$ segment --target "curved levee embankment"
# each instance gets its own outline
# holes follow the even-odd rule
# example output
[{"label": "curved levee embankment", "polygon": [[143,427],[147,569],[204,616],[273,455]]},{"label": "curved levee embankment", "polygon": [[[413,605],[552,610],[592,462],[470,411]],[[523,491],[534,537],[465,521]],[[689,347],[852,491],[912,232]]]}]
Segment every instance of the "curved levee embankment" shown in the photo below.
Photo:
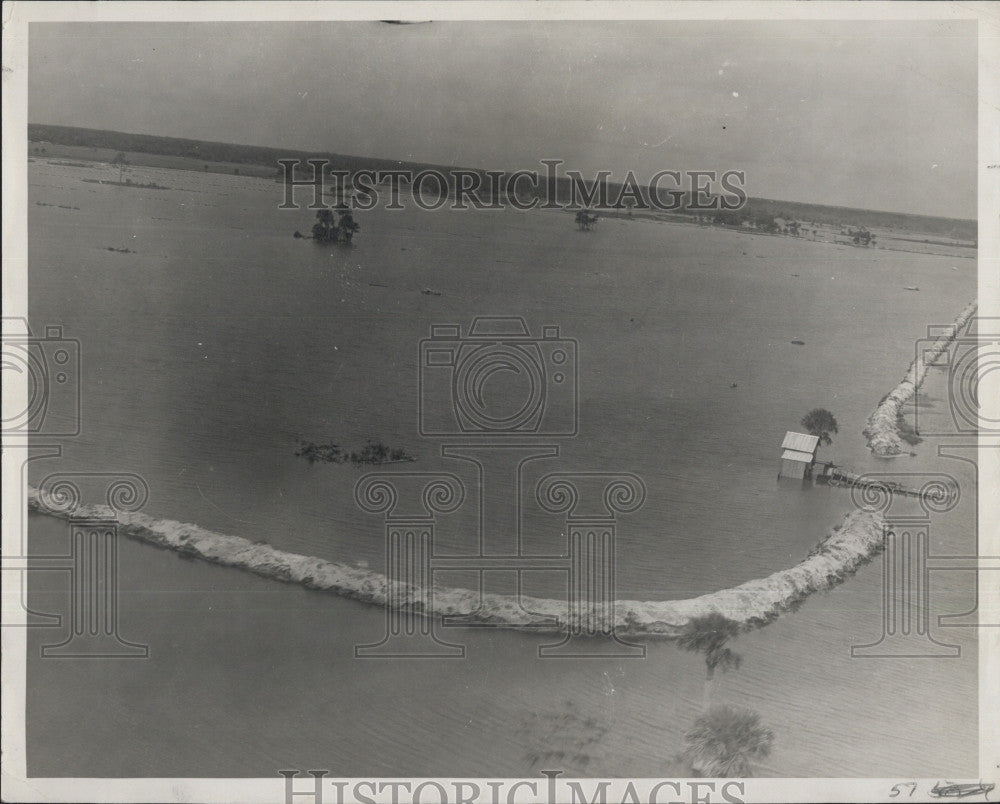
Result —
[{"label": "curved levee embankment", "polygon": [[[640,636],[676,637],[692,618],[714,612],[722,613],[748,630],[764,626],[786,612],[795,610],[809,595],[838,586],[881,551],[883,544],[883,519],[879,513],[855,510],[845,516],[803,561],[788,569],[727,589],[682,601],[615,601],[616,627],[619,633]],[[155,519],[142,513],[118,512],[119,531],[128,537],[213,563],[238,568],[271,579],[325,591],[376,605],[385,605],[389,596],[386,576],[349,565],[279,550],[269,545],[175,521]],[[431,606],[423,615],[457,615],[477,611],[483,622],[516,629],[527,627],[534,619],[529,612],[557,616],[565,628],[568,607],[566,600],[523,597],[519,603],[515,597],[486,595],[480,608],[477,591],[434,586]],[[29,509],[67,519],[69,514],[41,503],[37,489],[29,488]],[[405,608],[424,597],[417,588],[405,586],[393,595]],[[85,505],[74,508],[73,517],[107,514],[105,506]]]},{"label": "curved levee embankment", "polygon": [[953,324],[930,346],[920,351],[911,364],[903,380],[886,396],[867,420],[863,433],[873,454],[880,457],[890,457],[902,454],[904,450],[898,424],[903,406],[919,388],[923,382],[929,366],[944,352],[966,326],[977,310],[977,302],[973,301],[964,308]]}]

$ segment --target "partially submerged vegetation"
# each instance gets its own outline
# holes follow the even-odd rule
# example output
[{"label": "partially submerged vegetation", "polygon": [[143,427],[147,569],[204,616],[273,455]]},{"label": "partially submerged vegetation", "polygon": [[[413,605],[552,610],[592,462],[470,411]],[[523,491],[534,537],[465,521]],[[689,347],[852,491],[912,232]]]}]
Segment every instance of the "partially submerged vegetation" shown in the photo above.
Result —
[{"label": "partially submerged vegetation", "polygon": [[354,219],[349,207],[341,201],[336,207],[338,218],[335,219],[332,209],[321,209],[317,212],[316,221],[311,230],[311,235],[304,235],[296,229],[293,236],[297,239],[311,239],[319,243],[338,243],[350,245],[354,235],[361,227]]},{"label": "partially submerged vegetation", "polygon": [[712,685],[716,669],[726,671],[739,668],[742,663],[742,656],[727,646],[728,641],[738,635],[741,630],[740,623],[717,612],[713,612],[690,619],[677,638],[678,647],[684,650],[703,654],[706,666],[706,680],[704,690],[704,708],[708,708],[711,697]]},{"label": "partially submerged vegetation", "polygon": [[715,611],[709,614],[693,618],[686,624],[678,637],[678,646],[685,650],[704,654],[706,666],[707,680],[713,680],[716,669],[724,671],[731,669],[738,669],[743,658],[728,647],[726,643],[740,632],[740,624]]},{"label": "partially submerged vegetation", "polygon": [[774,732],[761,724],[760,714],[750,709],[723,704],[714,706],[699,717],[685,735],[684,757],[699,776],[715,778],[744,778],[753,776],[755,765],[769,756],[774,742]]},{"label": "partially submerged vegetation", "polygon": [[123,181],[119,181],[92,179],[81,179],[81,181],[89,183],[97,183],[103,185],[118,186],[139,189],[168,190],[172,188],[159,185],[153,182],[145,183],[137,183],[127,178]]},{"label": "partially submerged vegetation", "polygon": [[312,442],[300,441],[295,455],[306,459],[311,464],[318,462],[327,463],[352,464],[356,466],[379,465],[388,463],[411,462],[416,459],[401,448],[391,448],[379,440],[369,440],[361,450],[353,451],[346,451],[334,443],[321,444]]},{"label": "partially submerged vegetation", "polygon": [[832,444],[832,435],[838,433],[838,424],[836,419],[830,411],[823,408],[816,408],[805,414],[799,423],[809,434],[819,438],[819,444],[824,446]]}]

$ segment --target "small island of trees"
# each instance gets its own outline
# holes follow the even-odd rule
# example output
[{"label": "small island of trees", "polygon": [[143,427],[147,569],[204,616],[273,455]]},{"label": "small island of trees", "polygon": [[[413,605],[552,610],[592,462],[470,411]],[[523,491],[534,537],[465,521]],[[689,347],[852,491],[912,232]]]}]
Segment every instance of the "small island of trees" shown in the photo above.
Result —
[{"label": "small island of trees", "polygon": [[[316,242],[325,243],[341,243],[346,245],[350,244],[354,235],[362,227],[354,221],[350,208],[342,202],[337,205],[336,209],[339,219],[335,218],[332,209],[320,209],[316,215],[316,222],[313,226],[311,238]],[[294,236],[300,238],[304,237],[297,231]]]}]

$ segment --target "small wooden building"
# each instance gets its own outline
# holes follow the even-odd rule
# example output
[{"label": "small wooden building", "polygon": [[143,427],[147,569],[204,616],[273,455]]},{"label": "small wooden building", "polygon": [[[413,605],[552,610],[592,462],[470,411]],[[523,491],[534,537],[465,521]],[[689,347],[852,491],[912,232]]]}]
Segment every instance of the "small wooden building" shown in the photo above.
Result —
[{"label": "small wooden building", "polygon": [[802,479],[810,475],[815,458],[819,440],[817,436],[788,431],[781,446],[782,451],[779,477]]}]

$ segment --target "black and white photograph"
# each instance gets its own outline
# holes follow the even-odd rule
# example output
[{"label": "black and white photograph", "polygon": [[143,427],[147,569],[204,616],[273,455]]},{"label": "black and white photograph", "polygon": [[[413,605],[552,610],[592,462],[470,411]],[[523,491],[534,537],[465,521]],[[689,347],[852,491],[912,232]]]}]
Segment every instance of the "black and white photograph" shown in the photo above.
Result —
[{"label": "black and white photograph", "polygon": [[548,804],[995,800],[1000,779],[1000,517],[1000,7],[994,3],[491,3],[3,3],[3,801]]}]

